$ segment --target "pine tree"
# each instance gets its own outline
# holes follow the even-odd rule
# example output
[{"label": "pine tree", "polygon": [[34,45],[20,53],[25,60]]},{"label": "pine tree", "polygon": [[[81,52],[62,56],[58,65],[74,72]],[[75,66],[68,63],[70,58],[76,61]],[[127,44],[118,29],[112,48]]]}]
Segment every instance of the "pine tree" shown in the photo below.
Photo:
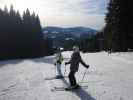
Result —
[{"label": "pine tree", "polygon": [[110,2],[108,6],[108,13],[107,13],[105,21],[106,21],[106,26],[104,32],[105,39],[106,43],[106,47],[107,49],[111,48],[115,51],[127,51],[127,19],[126,15],[127,13],[125,9],[126,8],[126,4],[124,0],[123,1],[121,0],[110,0]]},{"label": "pine tree", "polygon": [[130,0],[127,0],[127,7],[126,8],[128,9],[126,9],[128,13],[127,15],[128,17],[127,21],[128,19],[128,26],[127,24],[128,28],[128,35],[127,33],[128,39],[128,47],[131,49],[133,49],[133,43],[132,45],[133,41],[133,8],[132,4]]},{"label": "pine tree", "polygon": [[20,58],[33,57],[38,57],[51,54],[53,53],[52,46],[51,40],[50,42],[49,39],[44,39],[43,35],[40,21],[39,16],[34,13],[34,11],[31,15],[31,13],[28,8],[27,10],[26,8],[26,12],[25,10],[22,17],[19,12],[20,11],[15,11],[13,7],[13,5],[12,4],[9,11],[6,6],[5,6],[4,10],[0,9],[0,59]]}]

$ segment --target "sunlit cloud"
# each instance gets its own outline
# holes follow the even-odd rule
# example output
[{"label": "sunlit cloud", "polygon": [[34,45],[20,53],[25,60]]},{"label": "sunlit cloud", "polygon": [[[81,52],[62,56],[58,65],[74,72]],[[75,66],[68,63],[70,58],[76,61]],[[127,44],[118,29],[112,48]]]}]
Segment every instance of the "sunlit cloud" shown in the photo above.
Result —
[{"label": "sunlit cloud", "polygon": [[4,5],[7,5],[8,7],[12,4],[13,4],[15,9],[19,10],[21,13],[22,14],[25,9],[28,8],[32,11],[34,11],[38,14],[39,14],[41,21],[42,26],[60,26],[65,27],[80,26],[84,26],[91,27],[96,29],[100,29],[104,26],[105,22],[104,21],[106,11],[107,13],[106,9],[108,1],[109,0],[0,0],[0,7],[4,7]]}]

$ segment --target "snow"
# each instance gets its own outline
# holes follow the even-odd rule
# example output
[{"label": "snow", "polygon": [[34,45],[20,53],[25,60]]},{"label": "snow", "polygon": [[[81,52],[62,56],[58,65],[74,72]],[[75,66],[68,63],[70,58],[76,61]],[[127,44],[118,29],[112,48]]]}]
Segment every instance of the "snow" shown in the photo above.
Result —
[{"label": "snow", "polygon": [[[113,53],[109,55],[105,52],[100,52],[98,53],[81,53],[81,55],[83,59],[86,63],[90,65],[90,68],[87,70],[81,65],[80,66],[79,72],[76,73],[76,77],[79,84],[88,86],[88,89],[82,89],[77,91],[69,92],[64,91],[52,92],[51,89],[55,86],[68,86],[69,84],[68,78],[55,80],[45,80],[45,78],[52,77],[54,77],[57,73],[55,70],[54,62],[55,57],[51,56],[35,59],[14,60],[4,61],[0,61],[0,100],[133,100],[133,94],[132,96],[133,88],[133,72],[132,74],[133,68],[133,52],[123,53],[125,52],[117,53]],[[70,51],[63,52],[64,61],[62,65],[62,73],[63,75],[66,67],[66,71],[65,76],[67,76],[69,72],[69,66],[68,64],[65,68],[64,62],[69,60],[71,56],[72,51]],[[86,70],[87,72],[85,77],[84,79],[81,84],[81,82],[82,78],[85,72]]]}]

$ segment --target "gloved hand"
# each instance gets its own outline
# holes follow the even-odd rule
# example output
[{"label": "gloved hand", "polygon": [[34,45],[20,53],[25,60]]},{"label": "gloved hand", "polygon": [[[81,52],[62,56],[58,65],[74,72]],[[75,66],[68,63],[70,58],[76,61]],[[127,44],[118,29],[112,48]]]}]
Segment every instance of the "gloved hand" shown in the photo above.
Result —
[{"label": "gloved hand", "polygon": [[69,63],[65,62],[65,66],[66,65]]},{"label": "gloved hand", "polygon": [[91,66],[87,65],[86,68],[89,68]]}]

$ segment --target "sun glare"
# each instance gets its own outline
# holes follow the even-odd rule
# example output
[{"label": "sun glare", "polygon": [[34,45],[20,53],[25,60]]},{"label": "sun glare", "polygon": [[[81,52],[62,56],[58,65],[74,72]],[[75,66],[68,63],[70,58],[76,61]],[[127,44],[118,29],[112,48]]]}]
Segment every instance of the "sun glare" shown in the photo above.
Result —
[{"label": "sun glare", "polygon": [[15,10],[19,10],[19,11],[22,15],[23,11],[25,11],[28,7],[29,10],[33,12],[33,11],[37,13],[38,13],[40,8],[39,9],[40,5],[39,3],[41,2],[37,2],[40,0],[9,0],[7,4],[6,4],[8,8],[9,8],[11,4],[13,5]]},{"label": "sun glare", "polygon": [[27,8],[29,8],[29,10],[37,12],[38,6],[38,2],[34,0],[15,0],[14,3],[14,7],[20,11],[21,13]]}]

